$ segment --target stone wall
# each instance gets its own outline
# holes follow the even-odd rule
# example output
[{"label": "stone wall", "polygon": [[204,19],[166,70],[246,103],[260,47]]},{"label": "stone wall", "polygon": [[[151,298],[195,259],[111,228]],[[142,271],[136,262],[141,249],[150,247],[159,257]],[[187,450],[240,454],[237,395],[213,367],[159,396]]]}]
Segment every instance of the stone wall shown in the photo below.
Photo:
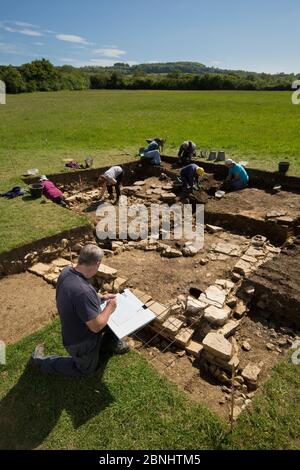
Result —
[{"label": "stone wall", "polygon": [[279,319],[284,323],[290,324],[300,328],[300,238],[298,237],[294,243],[284,248],[280,254],[259,268],[254,274],[249,276],[245,281],[255,287],[255,293],[254,300],[256,307],[262,311],[265,315]]}]

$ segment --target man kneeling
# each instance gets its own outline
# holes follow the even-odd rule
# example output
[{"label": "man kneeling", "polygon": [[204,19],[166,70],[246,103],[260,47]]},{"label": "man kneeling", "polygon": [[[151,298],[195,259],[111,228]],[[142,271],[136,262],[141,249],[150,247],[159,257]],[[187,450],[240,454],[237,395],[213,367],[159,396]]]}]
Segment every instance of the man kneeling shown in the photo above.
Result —
[{"label": "man kneeling", "polygon": [[[54,356],[44,357],[42,344],[36,347],[31,359],[31,363],[38,366],[43,373],[62,374],[70,376],[88,376],[96,372],[100,365],[101,359],[101,352],[108,352],[122,354],[129,351],[128,345],[123,341],[117,338],[107,325],[110,316],[116,308],[116,295],[107,295],[100,298],[96,291],[88,281],[97,273],[103,257],[103,252],[97,245],[89,244],[82,248],[76,268],[68,265],[61,273],[58,280],[56,290],[56,301],[61,323],[63,344],[70,356],[68,357]],[[103,301],[107,302],[105,308],[100,308]]]},{"label": "man kneeling", "polygon": [[230,191],[240,190],[248,187],[249,177],[245,169],[242,165],[237,163],[231,159],[226,159],[225,164],[229,169],[227,178],[224,182],[223,186],[225,190]]}]

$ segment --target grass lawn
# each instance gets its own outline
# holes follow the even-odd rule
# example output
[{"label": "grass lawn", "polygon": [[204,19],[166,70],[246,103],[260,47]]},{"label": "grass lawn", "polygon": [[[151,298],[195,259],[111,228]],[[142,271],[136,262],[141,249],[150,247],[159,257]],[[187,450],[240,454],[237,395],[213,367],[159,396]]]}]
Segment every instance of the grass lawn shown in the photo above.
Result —
[{"label": "grass lawn", "polygon": [[[90,91],[62,92],[9,95],[5,106],[0,106],[0,191],[21,183],[21,176],[28,168],[38,168],[43,173],[66,171],[62,158],[73,158],[82,162],[86,155],[93,155],[96,166],[119,163],[133,158],[138,148],[146,143],[144,138],[159,135],[167,138],[166,153],[175,155],[179,144],[186,138],[194,139],[200,149],[225,149],[228,155],[249,160],[249,166],[271,169],[277,169],[277,161],[288,158],[291,163],[290,174],[300,174],[300,141],[299,136],[300,106],[291,105],[291,94],[287,92],[171,91]],[[47,235],[57,226],[57,231],[81,224],[78,217],[52,205],[47,210],[37,202],[23,204],[19,199],[14,203],[0,200],[0,227],[1,251]],[[34,225],[25,223],[32,218],[34,213]]]},{"label": "grass lawn", "polygon": [[7,366],[0,366],[0,448],[19,449],[25,448],[56,449],[242,449],[299,448],[300,424],[299,410],[300,402],[300,368],[288,362],[278,365],[266,386],[264,395],[256,398],[253,411],[244,413],[231,437],[229,427],[203,405],[196,404],[184,396],[176,387],[161,376],[140,356],[134,352],[124,356],[107,358],[100,374],[93,378],[83,379],[43,376],[25,367],[30,353],[37,342],[44,341],[48,353],[63,352],[60,341],[59,324],[57,320],[49,326],[14,345],[8,347]]},{"label": "grass lawn", "polygon": [[23,199],[20,197],[9,201],[3,198],[0,199],[0,252],[5,252],[11,249],[30,243],[34,240],[53,235],[55,234],[87,223],[86,218],[78,215],[49,202],[45,203],[41,203],[41,199],[37,200]]},{"label": "grass lawn", "polygon": [[211,448],[218,449],[226,439],[226,426],[203,406],[191,404],[178,390],[149,366],[145,360],[133,352],[125,356],[110,358],[104,369],[97,377],[84,379],[42,376],[24,368],[29,354],[37,341],[45,341],[48,352],[63,352],[60,343],[59,328],[57,320],[54,324],[8,348],[8,367],[2,367],[0,386],[0,448],[85,449],[126,449]]},{"label": "grass lawn", "polygon": [[139,147],[145,143],[145,138],[157,134],[167,138],[166,153],[175,153],[181,142],[188,138],[193,139],[201,149],[225,149],[229,154],[244,159],[249,159],[250,165],[275,169],[277,161],[287,157],[292,162],[291,173],[300,173],[300,142],[299,138],[300,106],[291,105],[291,92],[173,91],[105,91],[94,91],[39,93],[16,95],[8,95],[7,105],[0,107],[0,137],[1,141],[0,168],[0,177],[7,179],[11,177],[14,170],[17,175],[30,167],[38,167],[42,172],[59,171],[63,168],[61,159],[65,157],[81,158],[90,153],[96,158],[96,164],[102,164],[102,158],[113,154],[119,160],[128,157],[126,153],[133,155]]}]

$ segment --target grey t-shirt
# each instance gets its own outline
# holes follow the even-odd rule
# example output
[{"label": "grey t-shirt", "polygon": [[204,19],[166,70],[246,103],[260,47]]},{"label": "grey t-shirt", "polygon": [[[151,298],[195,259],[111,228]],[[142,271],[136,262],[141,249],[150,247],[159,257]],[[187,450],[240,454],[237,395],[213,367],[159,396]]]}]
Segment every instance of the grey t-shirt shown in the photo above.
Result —
[{"label": "grey t-shirt", "polygon": [[123,173],[123,169],[119,166],[113,166],[104,173],[104,176],[110,181],[116,181],[118,176],[122,173]]},{"label": "grey t-shirt", "polygon": [[86,325],[87,322],[97,317],[101,310],[101,301],[96,291],[82,274],[78,272],[72,267],[68,265],[61,273],[58,279],[56,290],[56,298],[57,306],[61,321],[63,344],[67,346],[78,344],[90,339],[94,339],[95,335]]}]

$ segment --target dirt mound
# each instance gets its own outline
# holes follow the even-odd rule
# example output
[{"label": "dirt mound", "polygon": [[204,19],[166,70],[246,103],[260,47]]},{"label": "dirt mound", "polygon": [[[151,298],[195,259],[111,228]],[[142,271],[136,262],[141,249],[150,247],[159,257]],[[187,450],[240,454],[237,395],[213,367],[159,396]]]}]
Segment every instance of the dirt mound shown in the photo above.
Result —
[{"label": "dirt mound", "polygon": [[259,308],[268,312],[282,321],[293,324],[300,328],[300,239],[298,238],[294,244],[283,249],[280,255],[263,265],[249,280],[255,288],[255,299]]}]

